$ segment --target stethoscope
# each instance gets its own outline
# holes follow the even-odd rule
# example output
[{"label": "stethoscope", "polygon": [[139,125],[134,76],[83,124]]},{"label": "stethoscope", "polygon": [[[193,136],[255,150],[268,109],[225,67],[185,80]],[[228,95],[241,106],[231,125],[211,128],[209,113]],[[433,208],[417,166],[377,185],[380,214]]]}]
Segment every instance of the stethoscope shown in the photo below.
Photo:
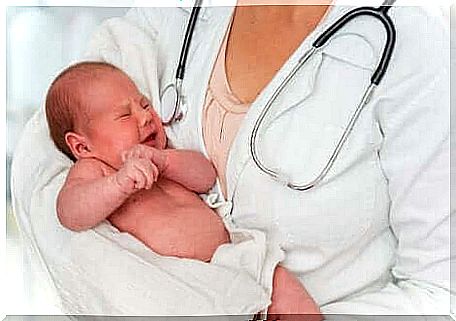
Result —
[{"label": "stethoscope", "polygon": [[[373,7],[361,7],[351,10],[340,18],[318,37],[307,52],[302,56],[292,70],[273,93],[260,114],[254,125],[250,138],[250,151],[253,161],[259,169],[277,180],[282,181],[284,176],[270,168],[260,161],[256,142],[259,130],[273,103],[301,67],[319,50],[342,28],[349,22],[359,16],[366,15],[376,18],[383,24],[387,36],[381,58],[373,74],[369,85],[364,92],[361,101],[352,115],[346,127],[328,161],[322,170],[312,181],[302,184],[291,182],[285,182],[290,189],[302,191],[308,190],[316,186],[324,179],[336,160],[340,152],[351,132],[364,107],[368,102],[375,88],[379,85],[387,70],[394,48],[396,40],[396,31],[393,23],[387,13],[396,0],[385,0],[382,5],[377,8]],[[180,121],[185,117],[185,98],[182,93],[182,85],[188,53],[197,18],[201,7],[202,0],[196,0],[187,27],[180,55],[179,62],[174,82],[165,87],[161,95],[161,112],[163,124],[167,126]]]}]

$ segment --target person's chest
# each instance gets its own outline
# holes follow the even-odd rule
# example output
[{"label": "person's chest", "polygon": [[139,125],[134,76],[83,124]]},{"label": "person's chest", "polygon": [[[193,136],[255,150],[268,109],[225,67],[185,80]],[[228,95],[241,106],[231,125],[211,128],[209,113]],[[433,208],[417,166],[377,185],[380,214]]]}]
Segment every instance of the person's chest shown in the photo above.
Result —
[{"label": "person's chest", "polygon": [[[276,201],[271,205],[272,197],[264,201],[256,193],[252,193],[259,200],[256,205],[249,202],[246,195],[258,190],[257,186],[264,183],[280,188],[284,185],[264,174],[252,160],[252,144],[260,150],[259,156],[266,166],[280,170],[282,174],[295,183],[302,183],[314,178],[327,162],[356,108],[368,84],[382,41],[377,35],[382,35],[382,27],[373,24],[366,28],[361,28],[363,21],[349,26],[328,46],[314,56],[295,72],[293,71],[308,51],[316,37],[349,8],[333,8],[324,21],[300,44],[251,105],[235,138],[228,156],[227,170],[228,200],[250,203],[254,208],[281,208]],[[201,124],[202,114],[201,109],[205,96],[205,89],[219,48],[230,21],[232,12],[228,10],[217,16],[217,20],[198,21],[192,43],[184,86],[187,114],[185,119],[169,128],[167,132],[176,148],[191,148],[205,152]],[[362,162],[368,167],[371,175],[383,179],[376,157],[376,151],[382,139],[377,124],[374,102],[366,107],[351,136],[328,179],[338,175]],[[272,99],[271,107],[258,128],[256,141],[252,142],[252,134],[262,112]],[[290,200],[301,199],[286,191],[279,197],[287,208],[291,206]],[[361,191],[364,181],[356,179],[357,174],[351,171],[353,186],[359,186]],[[289,74],[293,74],[284,91],[275,95]],[[371,189],[363,189],[372,193],[362,202],[371,204],[373,195]],[[318,199],[320,206],[327,202],[327,198]],[[245,191],[239,192],[238,185],[246,187]],[[202,33],[210,26],[211,33]],[[215,12],[223,9],[211,9]]]},{"label": "person's chest", "polygon": [[288,6],[278,5],[276,6],[242,6],[235,9],[228,33],[228,40],[226,54],[226,68],[227,78],[231,89],[242,102],[251,103],[268,83],[303,41],[314,29],[328,9],[328,6]]}]

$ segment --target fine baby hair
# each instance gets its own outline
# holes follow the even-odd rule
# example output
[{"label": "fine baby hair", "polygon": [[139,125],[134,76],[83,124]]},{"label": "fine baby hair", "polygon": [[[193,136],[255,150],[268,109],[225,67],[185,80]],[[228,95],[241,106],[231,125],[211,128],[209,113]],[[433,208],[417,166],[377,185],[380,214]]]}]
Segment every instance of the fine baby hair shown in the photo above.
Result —
[{"label": "fine baby hair", "polygon": [[75,130],[77,126],[88,121],[86,110],[87,110],[82,100],[84,88],[103,74],[108,71],[115,71],[122,72],[120,69],[111,64],[105,62],[85,61],[70,66],[61,72],[53,81],[47,93],[45,104],[46,117],[51,138],[58,149],[73,161],[77,161],[65,141],[65,134]]}]

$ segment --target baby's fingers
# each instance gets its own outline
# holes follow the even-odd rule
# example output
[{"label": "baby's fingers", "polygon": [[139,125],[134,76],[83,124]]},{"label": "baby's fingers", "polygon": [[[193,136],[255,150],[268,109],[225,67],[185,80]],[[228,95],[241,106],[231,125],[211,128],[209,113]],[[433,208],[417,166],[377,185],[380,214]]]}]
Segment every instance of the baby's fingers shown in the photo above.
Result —
[{"label": "baby's fingers", "polygon": [[159,170],[157,166],[155,164],[151,163],[153,171],[153,180],[156,182],[158,179],[159,174]]},{"label": "baby's fingers", "polygon": [[141,157],[144,153],[144,147],[146,147],[140,144],[138,144],[133,146],[126,151],[129,155],[131,157]]},{"label": "baby's fingers", "polygon": [[145,188],[146,184],[146,180],[147,181],[144,175],[140,170],[136,170],[134,174],[133,175],[133,179],[135,182],[135,189],[137,190]]},{"label": "baby's fingers", "polygon": [[130,149],[130,150],[125,151],[121,153],[121,158],[124,163],[128,160],[134,158],[139,158],[135,155],[136,153],[134,149]]},{"label": "baby's fingers", "polygon": [[147,159],[147,163],[145,165],[144,172],[147,179],[147,184],[145,188],[148,189],[150,189],[156,180],[155,175],[155,165],[154,165],[149,161]]},{"label": "baby's fingers", "polygon": [[135,189],[142,189],[146,187],[147,185],[147,178],[144,172],[141,168],[140,164],[134,164],[135,169],[133,174],[133,178],[135,182]]},{"label": "baby's fingers", "polygon": [[128,151],[125,151],[121,153],[121,159],[124,164],[128,158]]},{"label": "baby's fingers", "polygon": [[139,159],[137,164],[140,164],[140,168],[142,172],[146,179],[146,184],[145,188],[149,190],[157,179],[158,174],[158,170],[154,164],[149,160],[143,159]]}]

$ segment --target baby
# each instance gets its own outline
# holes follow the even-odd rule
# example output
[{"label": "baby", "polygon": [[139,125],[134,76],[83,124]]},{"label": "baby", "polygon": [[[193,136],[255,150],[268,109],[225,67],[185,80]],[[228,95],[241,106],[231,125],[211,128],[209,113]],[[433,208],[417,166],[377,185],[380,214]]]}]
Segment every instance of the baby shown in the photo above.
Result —
[{"label": "baby", "polygon": [[[162,255],[195,259],[209,262],[218,246],[231,241],[221,219],[200,198],[197,193],[206,193],[215,183],[216,173],[211,163],[199,152],[167,148],[167,139],[160,119],[145,96],[140,93],[131,79],[122,71],[110,64],[99,62],[82,62],[66,69],[53,81],[46,98],[46,114],[52,139],[59,149],[75,162],[57,198],[57,215],[62,225],[74,231],[81,231],[94,227],[107,218],[119,231],[131,233],[155,252]],[[268,313],[318,313],[318,308],[297,279],[281,266],[274,273],[272,303]]]}]

